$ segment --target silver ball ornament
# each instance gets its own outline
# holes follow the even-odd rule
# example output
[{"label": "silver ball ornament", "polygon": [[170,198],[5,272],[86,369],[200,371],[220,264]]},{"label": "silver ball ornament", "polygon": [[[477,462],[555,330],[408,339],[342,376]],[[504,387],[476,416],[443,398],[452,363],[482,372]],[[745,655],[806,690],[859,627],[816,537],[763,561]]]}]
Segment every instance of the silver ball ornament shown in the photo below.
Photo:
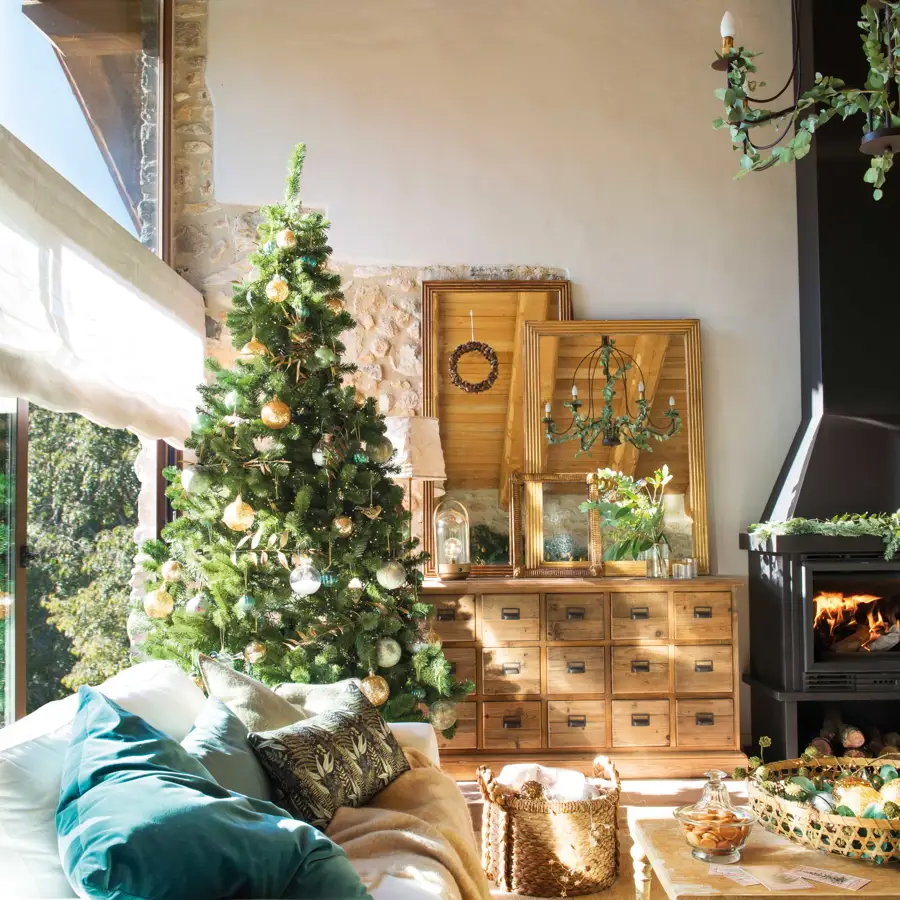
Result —
[{"label": "silver ball ornament", "polygon": [[208,612],[208,604],[206,596],[202,593],[199,593],[186,602],[185,612],[188,616],[195,617],[202,617]]},{"label": "silver ball ornament", "polygon": [[290,585],[292,590],[297,594],[301,596],[309,596],[315,593],[321,585],[322,581],[322,576],[318,569],[309,562],[305,561],[291,571],[290,576]]},{"label": "silver ball ornament", "polygon": [[380,586],[387,590],[395,590],[405,583],[406,579],[406,571],[402,564],[396,561],[390,561],[383,564],[376,572],[376,579]]},{"label": "silver ball ornament", "polygon": [[449,700],[438,700],[431,705],[430,710],[430,720],[432,725],[436,731],[443,731],[453,726],[457,720],[456,704]]},{"label": "silver ball ornament", "polygon": [[402,649],[400,645],[394,638],[389,637],[385,637],[377,640],[375,647],[376,661],[379,668],[391,668],[397,664],[400,660],[402,655]]}]

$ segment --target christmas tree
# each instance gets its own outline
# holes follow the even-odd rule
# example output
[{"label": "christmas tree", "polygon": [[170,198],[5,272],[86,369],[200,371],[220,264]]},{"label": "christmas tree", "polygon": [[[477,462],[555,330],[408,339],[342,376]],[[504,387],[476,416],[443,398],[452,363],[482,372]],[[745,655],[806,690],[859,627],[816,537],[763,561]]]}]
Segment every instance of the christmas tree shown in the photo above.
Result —
[{"label": "christmas tree", "polygon": [[449,737],[455,726],[454,703],[473,690],[472,682],[456,683],[442,650],[426,621],[433,608],[417,598],[422,558],[410,536],[410,517],[403,505],[403,490],[390,479],[393,449],[372,398],[364,399],[345,381],[357,368],[342,361],[340,334],[355,324],[344,308],[339,276],[328,270],[327,222],[321,213],[303,211],[298,189],[306,149],[301,143],[292,154],[284,204],[265,207],[250,279],[233,287],[233,308],[226,320],[240,357],[232,369],[208,359],[212,380],[199,388],[203,403],[187,447],[196,454],[196,464],[166,471],[169,497],[179,516],[163,530],[163,541],[145,544],[143,565],[150,574],[141,605],[130,617],[130,633],[150,656],[174,659],[190,671],[199,652],[230,661],[265,682],[331,683],[349,677],[363,678],[363,690],[389,721],[429,720]]}]

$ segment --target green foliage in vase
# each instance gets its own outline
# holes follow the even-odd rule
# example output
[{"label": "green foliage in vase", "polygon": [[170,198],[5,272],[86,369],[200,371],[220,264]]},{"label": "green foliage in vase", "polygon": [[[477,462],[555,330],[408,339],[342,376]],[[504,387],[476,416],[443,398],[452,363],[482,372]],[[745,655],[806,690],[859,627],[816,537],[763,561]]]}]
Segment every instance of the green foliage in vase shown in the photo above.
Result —
[{"label": "green foliage in vase", "polygon": [[471,530],[471,548],[472,562],[477,565],[508,565],[510,560],[510,542],[509,535],[495,530],[485,524],[481,523],[473,526]]},{"label": "green foliage in vase", "polygon": [[129,591],[128,582],[135,548],[132,537],[137,518],[137,503],[140,486],[133,466],[139,447],[138,439],[128,431],[101,427],[74,413],[57,413],[32,405],[29,409],[28,509],[28,546],[33,555],[27,570],[27,670],[26,703],[29,711],[60,697],[81,684],[98,683],[128,663],[128,642],[125,628]]},{"label": "green foliage in vase", "polygon": [[[900,117],[896,102],[896,79],[891,76],[892,67],[900,58],[900,37],[897,26],[900,2],[887,2],[895,23],[893,36],[887,36],[883,12],[867,4],[861,7],[859,26],[862,32],[863,49],[869,68],[864,88],[847,87],[841,79],[816,73],[814,86],[799,95],[794,105],[780,112],[750,107],[753,98],[748,93],[766,85],[749,77],[757,71],[754,61],[758,54],[737,46],[722,57],[728,61],[728,87],[717,89],[714,93],[725,105],[725,115],[713,120],[713,128],[729,128],[733,147],[741,153],[738,179],[749,173],[800,160],[810,152],[813,134],[835,116],[845,120],[858,113],[864,117],[863,133],[878,129],[900,127]],[[881,200],[886,176],[893,163],[893,154],[889,152],[871,158],[863,180],[872,185],[874,200]],[[773,124],[779,132],[796,129],[792,138],[784,144],[773,148],[768,156],[760,152],[759,139],[754,143],[751,133],[754,128]]]},{"label": "green foliage in vase", "polygon": [[886,560],[891,560],[900,548],[900,510],[894,513],[868,514],[843,514],[827,520],[796,518],[784,521],[774,521],[750,524],[748,532],[765,542],[774,536],[795,535],[815,535],[845,537],[875,536],[884,543],[884,555]]},{"label": "green foliage in vase", "polygon": [[580,508],[584,511],[595,509],[600,511],[604,545],[603,560],[637,560],[640,553],[647,551],[659,542],[669,544],[664,531],[664,504],[665,488],[673,478],[665,464],[646,479],[637,479],[609,468],[599,470],[597,474],[601,484],[600,498],[595,501],[585,501]]},{"label": "green foliage in vase", "polygon": [[[176,602],[172,616],[154,622],[143,648],[152,656],[174,659],[189,670],[196,652],[215,653],[270,684],[286,681],[324,683],[376,673],[387,680],[391,694],[382,711],[388,721],[423,719],[423,708],[441,698],[461,699],[474,689],[471,682],[456,683],[439,643],[421,647],[421,630],[433,607],[417,598],[423,557],[408,536],[409,517],[403,507],[403,489],[390,479],[396,469],[372,447],[384,447],[385,422],[371,398],[359,403],[349,379],[357,368],[341,360],[345,349],[338,336],[355,323],[343,308],[340,276],[329,269],[328,223],[320,212],[304,212],[298,190],[306,148],[298,144],[291,159],[285,202],[263,207],[259,249],[250,257],[254,268],[248,280],[233,287],[233,307],[226,320],[235,346],[243,349],[233,369],[208,361],[212,382],[199,387],[202,405],[187,447],[196,454],[201,478],[187,483],[178,470],[167,470],[168,495],[179,516],[164,529],[163,542],[147,544],[148,569],[158,577],[147,588],[162,587],[161,565],[170,558],[184,565],[184,577],[165,586]],[[322,574],[321,586],[306,597],[291,590],[290,574],[307,561]],[[252,525],[240,532],[224,524],[225,509],[239,498],[253,509]],[[398,640],[403,654],[395,665],[379,666],[376,645],[384,637]],[[380,583],[376,574],[389,562],[400,563],[403,584]],[[263,406],[277,400],[290,412],[284,421],[263,420]],[[244,663],[244,647],[258,641],[266,648],[264,658]],[[186,602],[202,592],[208,611],[191,616]]]}]

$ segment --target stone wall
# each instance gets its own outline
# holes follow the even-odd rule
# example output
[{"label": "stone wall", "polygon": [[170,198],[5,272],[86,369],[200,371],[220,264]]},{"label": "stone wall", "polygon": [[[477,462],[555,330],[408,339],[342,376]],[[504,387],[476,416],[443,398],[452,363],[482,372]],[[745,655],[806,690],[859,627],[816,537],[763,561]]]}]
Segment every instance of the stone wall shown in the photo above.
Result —
[{"label": "stone wall", "polygon": [[[212,137],[215,113],[205,83],[208,0],[175,0],[173,98],[173,265],[179,273],[204,294],[206,305],[207,353],[227,364],[234,354],[224,326],[231,299],[231,283],[245,278],[250,268],[247,258],[254,246],[259,215],[257,209],[217,204],[215,197]],[[370,266],[334,261],[331,266],[341,274],[347,309],[357,319],[357,327],[343,336],[349,358],[360,366],[355,378],[357,390],[377,398],[382,414],[411,415],[421,411],[422,372],[420,350],[421,308],[421,283],[425,280],[536,280],[567,277],[561,270],[532,266],[434,266],[428,267]]]}]

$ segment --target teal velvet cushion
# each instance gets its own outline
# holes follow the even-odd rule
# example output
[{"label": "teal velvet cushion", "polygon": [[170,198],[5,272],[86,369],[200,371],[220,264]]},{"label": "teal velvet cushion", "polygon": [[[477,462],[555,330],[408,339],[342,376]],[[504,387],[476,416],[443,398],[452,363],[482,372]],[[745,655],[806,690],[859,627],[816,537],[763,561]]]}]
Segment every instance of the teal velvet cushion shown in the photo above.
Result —
[{"label": "teal velvet cushion", "polygon": [[342,850],[313,827],[291,818],[273,804],[232,793],[214,781],[207,770],[175,741],[90,688],[81,688],[71,741],[66,754],[56,819],[60,854],[66,874],[76,894],[99,900],[195,900],[199,898],[370,898]]},{"label": "teal velvet cushion", "polygon": [[271,787],[267,776],[247,741],[248,729],[234,713],[219,699],[210,696],[195,722],[194,726],[181,745],[191,756],[200,761],[218,783],[230,791],[261,800],[271,800]]}]

